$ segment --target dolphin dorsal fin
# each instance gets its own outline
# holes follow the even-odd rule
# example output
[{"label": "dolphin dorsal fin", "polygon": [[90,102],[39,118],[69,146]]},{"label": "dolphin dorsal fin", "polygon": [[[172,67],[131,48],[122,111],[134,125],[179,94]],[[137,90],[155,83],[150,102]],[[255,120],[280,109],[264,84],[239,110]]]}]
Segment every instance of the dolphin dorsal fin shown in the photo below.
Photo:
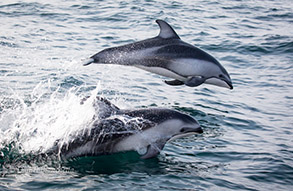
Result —
[{"label": "dolphin dorsal fin", "polygon": [[158,24],[160,28],[160,32],[158,36],[162,38],[171,38],[180,39],[180,38],[172,27],[166,22],[162,20],[156,20],[156,21]]},{"label": "dolphin dorsal fin", "polygon": [[96,114],[100,120],[101,119],[106,118],[118,112],[120,109],[105,98],[98,96],[96,98],[96,103],[95,101],[94,106],[96,110]]}]

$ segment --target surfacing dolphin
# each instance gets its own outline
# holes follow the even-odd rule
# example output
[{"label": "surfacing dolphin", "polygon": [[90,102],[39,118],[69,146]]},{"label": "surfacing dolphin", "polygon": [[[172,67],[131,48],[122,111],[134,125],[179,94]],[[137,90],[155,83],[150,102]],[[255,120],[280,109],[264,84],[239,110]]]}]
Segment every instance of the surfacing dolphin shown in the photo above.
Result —
[{"label": "surfacing dolphin", "polygon": [[158,155],[168,140],[188,135],[194,133],[202,133],[203,131],[197,121],[190,116],[174,110],[158,108],[127,110],[122,110],[117,107],[105,99],[97,97],[97,101],[94,105],[97,109],[97,115],[95,116],[95,120],[92,126],[78,132],[73,132],[69,141],[61,140],[57,140],[55,146],[48,152],[51,153],[60,154],[61,158],[67,159],[72,157],[105,155],[119,152],[132,151],[138,151],[138,153],[142,155],[141,158],[145,159],[154,157]]},{"label": "surfacing dolphin", "polygon": [[109,64],[114,64],[134,66],[156,74],[175,79],[170,81],[164,81],[170,85],[186,85],[192,87],[198,86],[204,83],[233,89],[231,78],[223,66],[213,57],[204,51],[196,47],[181,40],[180,38],[171,26],[163,20],[156,20],[160,28],[160,34],[156,37],[120,46],[105,49],[90,57],[83,65],[88,65],[92,63]]}]

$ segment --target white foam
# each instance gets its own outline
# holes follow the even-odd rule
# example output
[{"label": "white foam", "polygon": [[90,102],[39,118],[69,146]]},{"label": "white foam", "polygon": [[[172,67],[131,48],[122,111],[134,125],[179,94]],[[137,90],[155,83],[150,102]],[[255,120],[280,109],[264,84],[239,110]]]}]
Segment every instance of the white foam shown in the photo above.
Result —
[{"label": "white foam", "polygon": [[[53,92],[50,95],[49,99],[41,100],[41,97],[48,93],[41,90],[44,83],[39,83],[32,92],[31,97],[36,97],[29,107],[24,102],[24,100],[18,97],[20,104],[10,112],[5,113],[1,116],[13,114],[13,123],[10,124],[6,131],[2,129],[3,139],[0,141],[8,143],[14,141],[17,146],[21,147],[23,152],[27,153],[34,152],[44,152],[52,147],[57,139],[61,139],[64,141],[68,141],[71,133],[75,132],[79,129],[84,129],[90,127],[95,113],[95,110],[93,106],[93,102],[96,98],[99,88],[99,84],[95,89],[91,91],[91,96],[82,104],[80,104],[81,100],[84,96],[77,94],[78,88],[73,88],[60,95],[59,89],[58,88]],[[46,82],[46,86],[50,86],[50,82]],[[1,123],[4,118],[0,118]]]}]

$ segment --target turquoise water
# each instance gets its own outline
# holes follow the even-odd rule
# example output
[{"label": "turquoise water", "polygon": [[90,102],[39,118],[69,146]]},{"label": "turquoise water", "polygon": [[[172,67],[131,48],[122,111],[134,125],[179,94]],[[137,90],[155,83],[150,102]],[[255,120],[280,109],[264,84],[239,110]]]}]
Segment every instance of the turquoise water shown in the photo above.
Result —
[{"label": "turquoise water", "polygon": [[[4,1],[0,2],[0,140],[1,144],[0,161],[0,190],[192,190],[293,190],[293,102],[293,4],[291,0],[271,1],[167,1],[138,0],[128,1],[81,1],[77,0],[63,1]],[[98,94],[106,97],[121,108],[161,107],[172,108],[190,115],[197,119],[205,132],[201,135],[181,138],[167,144],[161,154],[157,158],[141,161],[135,152],[123,153],[107,156],[79,158],[66,161],[44,159],[34,155],[37,151],[48,148],[54,141],[69,132],[85,127],[93,112],[89,105],[81,106],[78,101],[85,96]],[[156,36],[160,30],[154,21],[162,18],[172,25],[183,40],[203,49],[218,59],[230,74],[234,86],[233,90],[207,85],[192,88],[184,86],[172,87],[163,83],[163,77],[130,67],[103,65],[81,66],[82,60],[105,48],[124,44]]]}]

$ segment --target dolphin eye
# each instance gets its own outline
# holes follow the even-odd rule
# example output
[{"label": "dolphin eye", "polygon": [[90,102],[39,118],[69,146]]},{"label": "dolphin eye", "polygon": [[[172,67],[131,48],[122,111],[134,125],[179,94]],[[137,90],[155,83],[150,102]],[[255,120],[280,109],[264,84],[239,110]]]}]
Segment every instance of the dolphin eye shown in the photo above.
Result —
[{"label": "dolphin eye", "polygon": [[180,131],[181,132],[185,132],[185,128],[181,128]]},{"label": "dolphin eye", "polygon": [[223,78],[224,77],[221,73],[219,76],[219,78]]}]

